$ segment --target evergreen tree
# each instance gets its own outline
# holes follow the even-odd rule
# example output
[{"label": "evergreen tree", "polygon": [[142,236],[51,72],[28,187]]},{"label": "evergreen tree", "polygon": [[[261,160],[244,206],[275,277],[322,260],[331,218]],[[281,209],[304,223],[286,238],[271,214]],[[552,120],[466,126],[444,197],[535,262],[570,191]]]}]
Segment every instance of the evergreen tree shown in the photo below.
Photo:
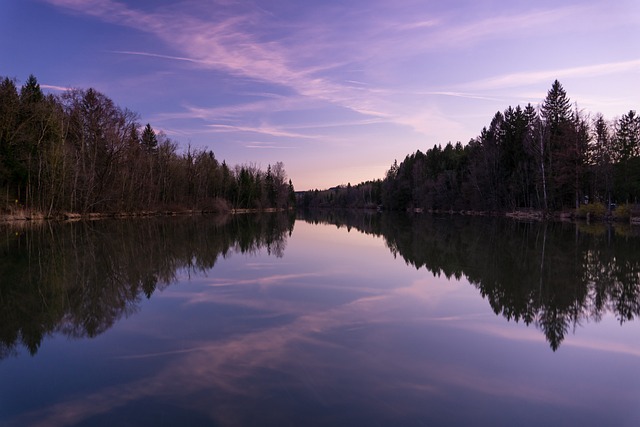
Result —
[{"label": "evergreen tree", "polygon": [[633,109],[619,119],[616,126],[615,145],[618,156],[618,161],[615,170],[615,181],[617,192],[617,198],[621,201],[628,203],[637,201],[640,196],[640,118]]},{"label": "evergreen tree", "polygon": [[581,112],[577,108],[573,115],[573,133],[574,143],[571,151],[569,150],[571,162],[573,166],[573,170],[571,170],[573,177],[575,204],[575,208],[578,209],[584,194],[588,194],[586,175],[586,171],[588,160],[589,145],[591,140],[591,134],[588,117]]},{"label": "evergreen tree", "polygon": [[21,102],[31,104],[40,102],[44,99],[44,95],[36,78],[34,75],[30,75],[25,83],[21,88],[20,95]]},{"label": "evergreen tree", "polygon": [[140,138],[141,144],[145,150],[145,151],[149,153],[153,153],[157,151],[158,144],[158,140],[157,136],[155,132],[148,122],[142,133]]},{"label": "evergreen tree", "polygon": [[572,115],[571,106],[571,101],[567,96],[566,92],[558,80],[555,80],[553,84],[541,106],[541,115],[550,128],[550,132],[552,136],[562,132],[562,127],[571,120]]},{"label": "evergreen tree", "polygon": [[528,206],[529,180],[528,167],[530,162],[525,149],[525,142],[527,131],[527,117],[521,107],[517,106],[516,108],[509,107],[504,113],[504,123],[502,131],[501,155],[500,159],[502,176],[502,180],[505,184],[505,205],[512,209],[519,206]]},{"label": "evergreen tree", "polygon": [[640,156],[640,115],[639,117],[633,109],[621,117],[617,123],[616,130],[616,147],[619,154],[619,159],[623,161],[631,158]]},{"label": "evergreen tree", "polygon": [[545,156],[544,160],[547,175],[546,180],[549,201],[556,210],[560,208],[572,199],[572,178],[568,170],[571,161],[569,154],[573,149],[573,139],[571,134],[572,126],[572,119],[571,102],[561,84],[556,79],[541,106],[541,114],[545,126],[543,143]]},{"label": "evergreen tree", "polygon": [[612,145],[609,127],[602,114],[598,114],[594,120],[593,125],[593,142],[589,150],[589,162],[592,167],[592,191],[595,201],[599,199],[606,202],[609,210],[611,207],[611,194],[613,182],[613,159],[615,154]]},{"label": "evergreen tree", "polygon": [[264,193],[266,197],[266,205],[269,207],[275,207],[277,199],[277,190],[272,172],[271,166],[269,163],[267,170],[264,181],[265,190]]},{"label": "evergreen tree", "polygon": [[288,186],[288,201],[289,207],[295,207],[296,205],[296,195],[293,184],[291,179],[289,179]]},{"label": "evergreen tree", "polygon": [[15,143],[15,137],[18,125],[19,99],[18,91],[14,81],[8,78],[4,78],[0,83],[0,189],[5,189],[7,202],[14,202],[15,196],[13,187],[16,177],[21,166],[18,162]]}]

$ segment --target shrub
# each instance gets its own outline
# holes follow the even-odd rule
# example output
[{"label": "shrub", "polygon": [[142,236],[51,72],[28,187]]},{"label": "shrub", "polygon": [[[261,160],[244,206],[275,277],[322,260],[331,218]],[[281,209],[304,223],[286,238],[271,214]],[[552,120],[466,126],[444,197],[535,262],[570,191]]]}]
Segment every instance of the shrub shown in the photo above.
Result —
[{"label": "shrub", "polygon": [[590,203],[579,206],[576,212],[576,217],[584,219],[588,218],[591,219],[600,219],[605,217],[607,211],[605,206],[601,203]]},{"label": "shrub", "polygon": [[630,220],[631,214],[631,206],[628,204],[622,204],[622,205],[615,207],[617,208],[613,211],[613,215],[616,220],[622,220],[626,221]]}]

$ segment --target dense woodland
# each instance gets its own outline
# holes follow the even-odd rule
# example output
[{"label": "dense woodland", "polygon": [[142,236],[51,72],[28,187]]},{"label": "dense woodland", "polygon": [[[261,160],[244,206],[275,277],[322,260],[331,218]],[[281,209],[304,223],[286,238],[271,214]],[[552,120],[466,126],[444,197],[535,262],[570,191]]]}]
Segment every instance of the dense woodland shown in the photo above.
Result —
[{"label": "dense woodland", "polygon": [[531,105],[512,107],[496,113],[488,127],[483,128],[479,136],[464,146],[460,143],[435,146],[424,153],[419,151],[407,156],[400,164],[394,162],[383,179],[321,191],[306,192],[301,198],[304,207],[375,207],[381,205],[390,210],[420,209],[437,211],[462,210],[501,212],[525,209],[549,212],[572,210],[584,205],[600,207],[592,212],[602,213],[613,206],[637,202],[640,192],[640,118],[633,109],[618,119],[608,121],[600,114],[590,116],[572,103],[560,83],[555,81],[541,105],[537,109]]},{"label": "dense woodland", "polygon": [[187,148],[185,152],[179,153],[178,145],[164,134],[155,132],[151,125],[141,126],[137,114],[119,107],[105,95],[93,89],[67,91],[58,96],[44,94],[33,74],[19,89],[11,78],[0,79],[0,214],[20,211],[35,212],[48,216],[63,212],[92,213],[195,209],[209,211],[222,211],[234,209],[288,208],[295,200],[293,185],[287,179],[283,164],[269,165],[266,172],[254,165],[229,166],[217,159],[212,151]]}]

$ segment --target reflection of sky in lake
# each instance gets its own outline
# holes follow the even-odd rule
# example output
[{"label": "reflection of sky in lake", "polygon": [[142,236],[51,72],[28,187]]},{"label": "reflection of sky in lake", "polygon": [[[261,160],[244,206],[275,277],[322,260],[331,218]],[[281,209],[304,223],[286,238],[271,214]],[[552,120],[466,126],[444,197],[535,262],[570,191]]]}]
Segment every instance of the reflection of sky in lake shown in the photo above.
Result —
[{"label": "reflection of sky in lake", "polygon": [[551,352],[541,331],[497,317],[475,288],[464,280],[449,280],[406,265],[401,258],[394,259],[380,238],[325,225],[313,225],[298,221],[281,259],[261,253],[250,255],[230,254],[205,275],[180,271],[179,282],[153,295],[134,313],[94,340],[70,341],[64,338],[47,341],[35,358],[9,358],[0,363],[1,392],[0,421],[7,418],[11,425],[59,426],[112,425],[192,425],[573,425],[638,425],[640,421],[640,335],[637,321],[619,326],[611,316],[568,335],[559,351]]}]

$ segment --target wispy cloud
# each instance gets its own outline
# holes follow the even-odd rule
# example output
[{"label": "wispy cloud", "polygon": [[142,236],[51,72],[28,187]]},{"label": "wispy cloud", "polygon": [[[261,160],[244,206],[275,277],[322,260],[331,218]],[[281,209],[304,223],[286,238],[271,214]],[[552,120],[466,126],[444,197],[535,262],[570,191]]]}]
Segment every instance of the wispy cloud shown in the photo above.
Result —
[{"label": "wispy cloud", "polygon": [[164,59],[188,62],[199,64],[208,65],[212,65],[212,63],[199,60],[191,58],[167,55],[154,53],[150,52],[130,51],[111,51],[111,53],[127,55],[140,56],[150,57]]},{"label": "wispy cloud", "polygon": [[[130,27],[153,34],[181,54],[177,55],[126,50],[114,51],[122,54],[167,59],[190,63],[196,66],[223,71],[235,76],[264,82],[291,89],[299,96],[305,97],[307,102],[322,101],[345,108],[366,116],[392,117],[374,85],[363,86],[350,82],[345,84],[339,79],[332,78],[329,72],[370,54],[364,50],[357,51],[354,45],[336,51],[334,43],[329,43],[319,26],[301,27],[299,34],[292,38],[277,40],[266,35],[262,27],[264,17],[269,15],[259,11],[245,10],[235,15],[211,14],[205,17],[180,13],[168,14],[157,12],[145,12],[129,8],[125,5],[111,0],[101,0],[89,3],[78,0],[48,0],[52,4],[102,19],[107,22]],[[308,37],[315,34],[320,37]]]},{"label": "wispy cloud", "polygon": [[294,149],[299,147],[289,145],[287,146],[285,145],[275,144],[272,142],[248,141],[250,142],[245,143],[245,147],[251,149]]},{"label": "wispy cloud", "polygon": [[[284,96],[273,94],[260,95],[266,99],[255,101],[238,102],[230,105],[225,105],[213,107],[206,107],[186,105],[186,112],[174,114],[173,117],[178,118],[197,118],[207,120],[215,120],[244,117],[247,114],[258,113],[263,114],[267,113],[272,114],[278,112],[295,110],[300,111],[318,106],[311,101],[298,96]],[[249,94],[239,94],[243,97],[258,96]],[[173,118],[170,114],[167,118]]]},{"label": "wispy cloud", "polygon": [[40,84],[40,86],[42,89],[46,89],[56,91],[60,91],[64,92],[65,91],[72,90],[72,88],[71,87],[67,87],[55,85],[44,84]]},{"label": "wispy cloud", "polygon": [[253,127],[249,126],[229,125],[223,124],[211,124],[206,126],[214,132],[242,132],[257,133],[277,137],[282,137],[300,139],[315,139],[319,137],[300,133],[290,132],[281,128],[267,125],[261,125]]},{"label": "wispy cloud", "polygon": [[607,63],[557,69],[528,72],[512,73],[463,84],[459,87],[473,90],[480,90],[501,89],[533,85],[569,77],[592,77],[632,72],[640,70],[640,59],[627,61]]},{"label": "wispy cloud", "polygon": [[[576,25],[582,25],[584,18],[595,12],[592,5],[574,5],[532,9],[523,9],[495,14],[495,10],[488,14],[482,7],[473,14],[473,19],[466,19],[459,14],[452,15],[441,12],[420,20],[411,15],[393,16],[384,16],[366,26],[360,37],[356,36],[360,47],[358,54],[365,63],[368,59],[382,56],[383,60],[408,58],[428,53],[457,50],[467,50],[492,39],[501,44],[505,39],[517,39],[539,35],[543,31],[547,34],[569,33]],[[401,33],[413,30],[411,37]],[[379,31],[380,27],[387,31]]]},{"label": "wispy cloud", "polygon": [[488,38],[514,37],[515,34],[521,37],[527,31],[532,30],[539,32],[541,28],[547,28],[558,23],[564,23],[556,28],[566,30],[566,23],[574,21],[577,15],[583,13],[585,7],[575,6],[568,6],[549,9],[527,11],[488,17],[457,25],[453,22],[445,29],[435,34],[432,40],[433,46],[444,47],[468,47],[476,44]]},{"label": "wispy cloud", "polygon": [[396,27],[399,30],[407,31],[419,29],[430,28],[437,26],[440,22],[436,19],[429,19],[431,20],[426,20],[411,22],[405,24],[401,24]]},{"label": "wispy cloud", "polygon": [[380,117],[369,117],[365,118],[351,120],[347,119],[343,120],[325,120],[303,124],[299,124],[290,126],[289,129],[297,130],[316,129],[324,129],[345,127],[364,126],[375,124],[386,123],[387,119]]},{"label": "wispy cloud", "polygon": [[[478,13],[454,14],[442,7],[428,6],[419,8],[391,7],[385,2],[372,2],[366,14],[343,5],[315,7],[312,12],[287,21],[274,4],[260,8],[248,3],[214,0],[205,6],[193,2],[186,6],[167,5],[144,10],[113,0],[46,0],[51,4],[110,23],[150,34],[165,46],[142,50],[122,48],[111,53],[141,58],[174,61],[182,67],[215,72],[215,77],[224,76],[245,93],[199,106],[193,101],[177,103],[184,106],[184,111],[154,114],[155,118],[162,120],[198,119],[203,121],[199,133],[255,133],[275,138],[317,139],[324,136],[288,125],[282,115],[274,117],[275,112],[287,113],[300,122],[301,112],[320,109],[349,114],[349,119],[362,118],[385,124],[415,136],[441,140],[471,137],[469,125],[435,101],[417,98],[427,96],[502,102],[501,97],[483,91],[543,83],[570,75],[600,75],[638,69],[638,61],[632,61],[555,70],[514,72],[455,86],[445,79],[432,83],[425,73],[425,82],[419,81],[413,66],[418,63],[427,70],[427,60],[443,52],[465,52],[487,43],[504,43],[507,39],[566,34],[604,7],[587,4],[525,8],[507,7],[497,13],[470,5]],[[250,148],[277,148],[279,144],[245,143]],[[310,129],[314,127],[314,110],[303,119]],[[406,88],[408,78],[419,89],[409,94]],[[327,115],[315,120],[319,124]]]},{"label": "wispy cloud", "polygon": [[502,101],[503,99],[497,97],[493,97],[477,94],[463,92],[447,91],[429,91],[425,92],[416,92],[417,94],[426,95],[444,96],[460,98],[473,99],[479,100],[498,101]]}]

